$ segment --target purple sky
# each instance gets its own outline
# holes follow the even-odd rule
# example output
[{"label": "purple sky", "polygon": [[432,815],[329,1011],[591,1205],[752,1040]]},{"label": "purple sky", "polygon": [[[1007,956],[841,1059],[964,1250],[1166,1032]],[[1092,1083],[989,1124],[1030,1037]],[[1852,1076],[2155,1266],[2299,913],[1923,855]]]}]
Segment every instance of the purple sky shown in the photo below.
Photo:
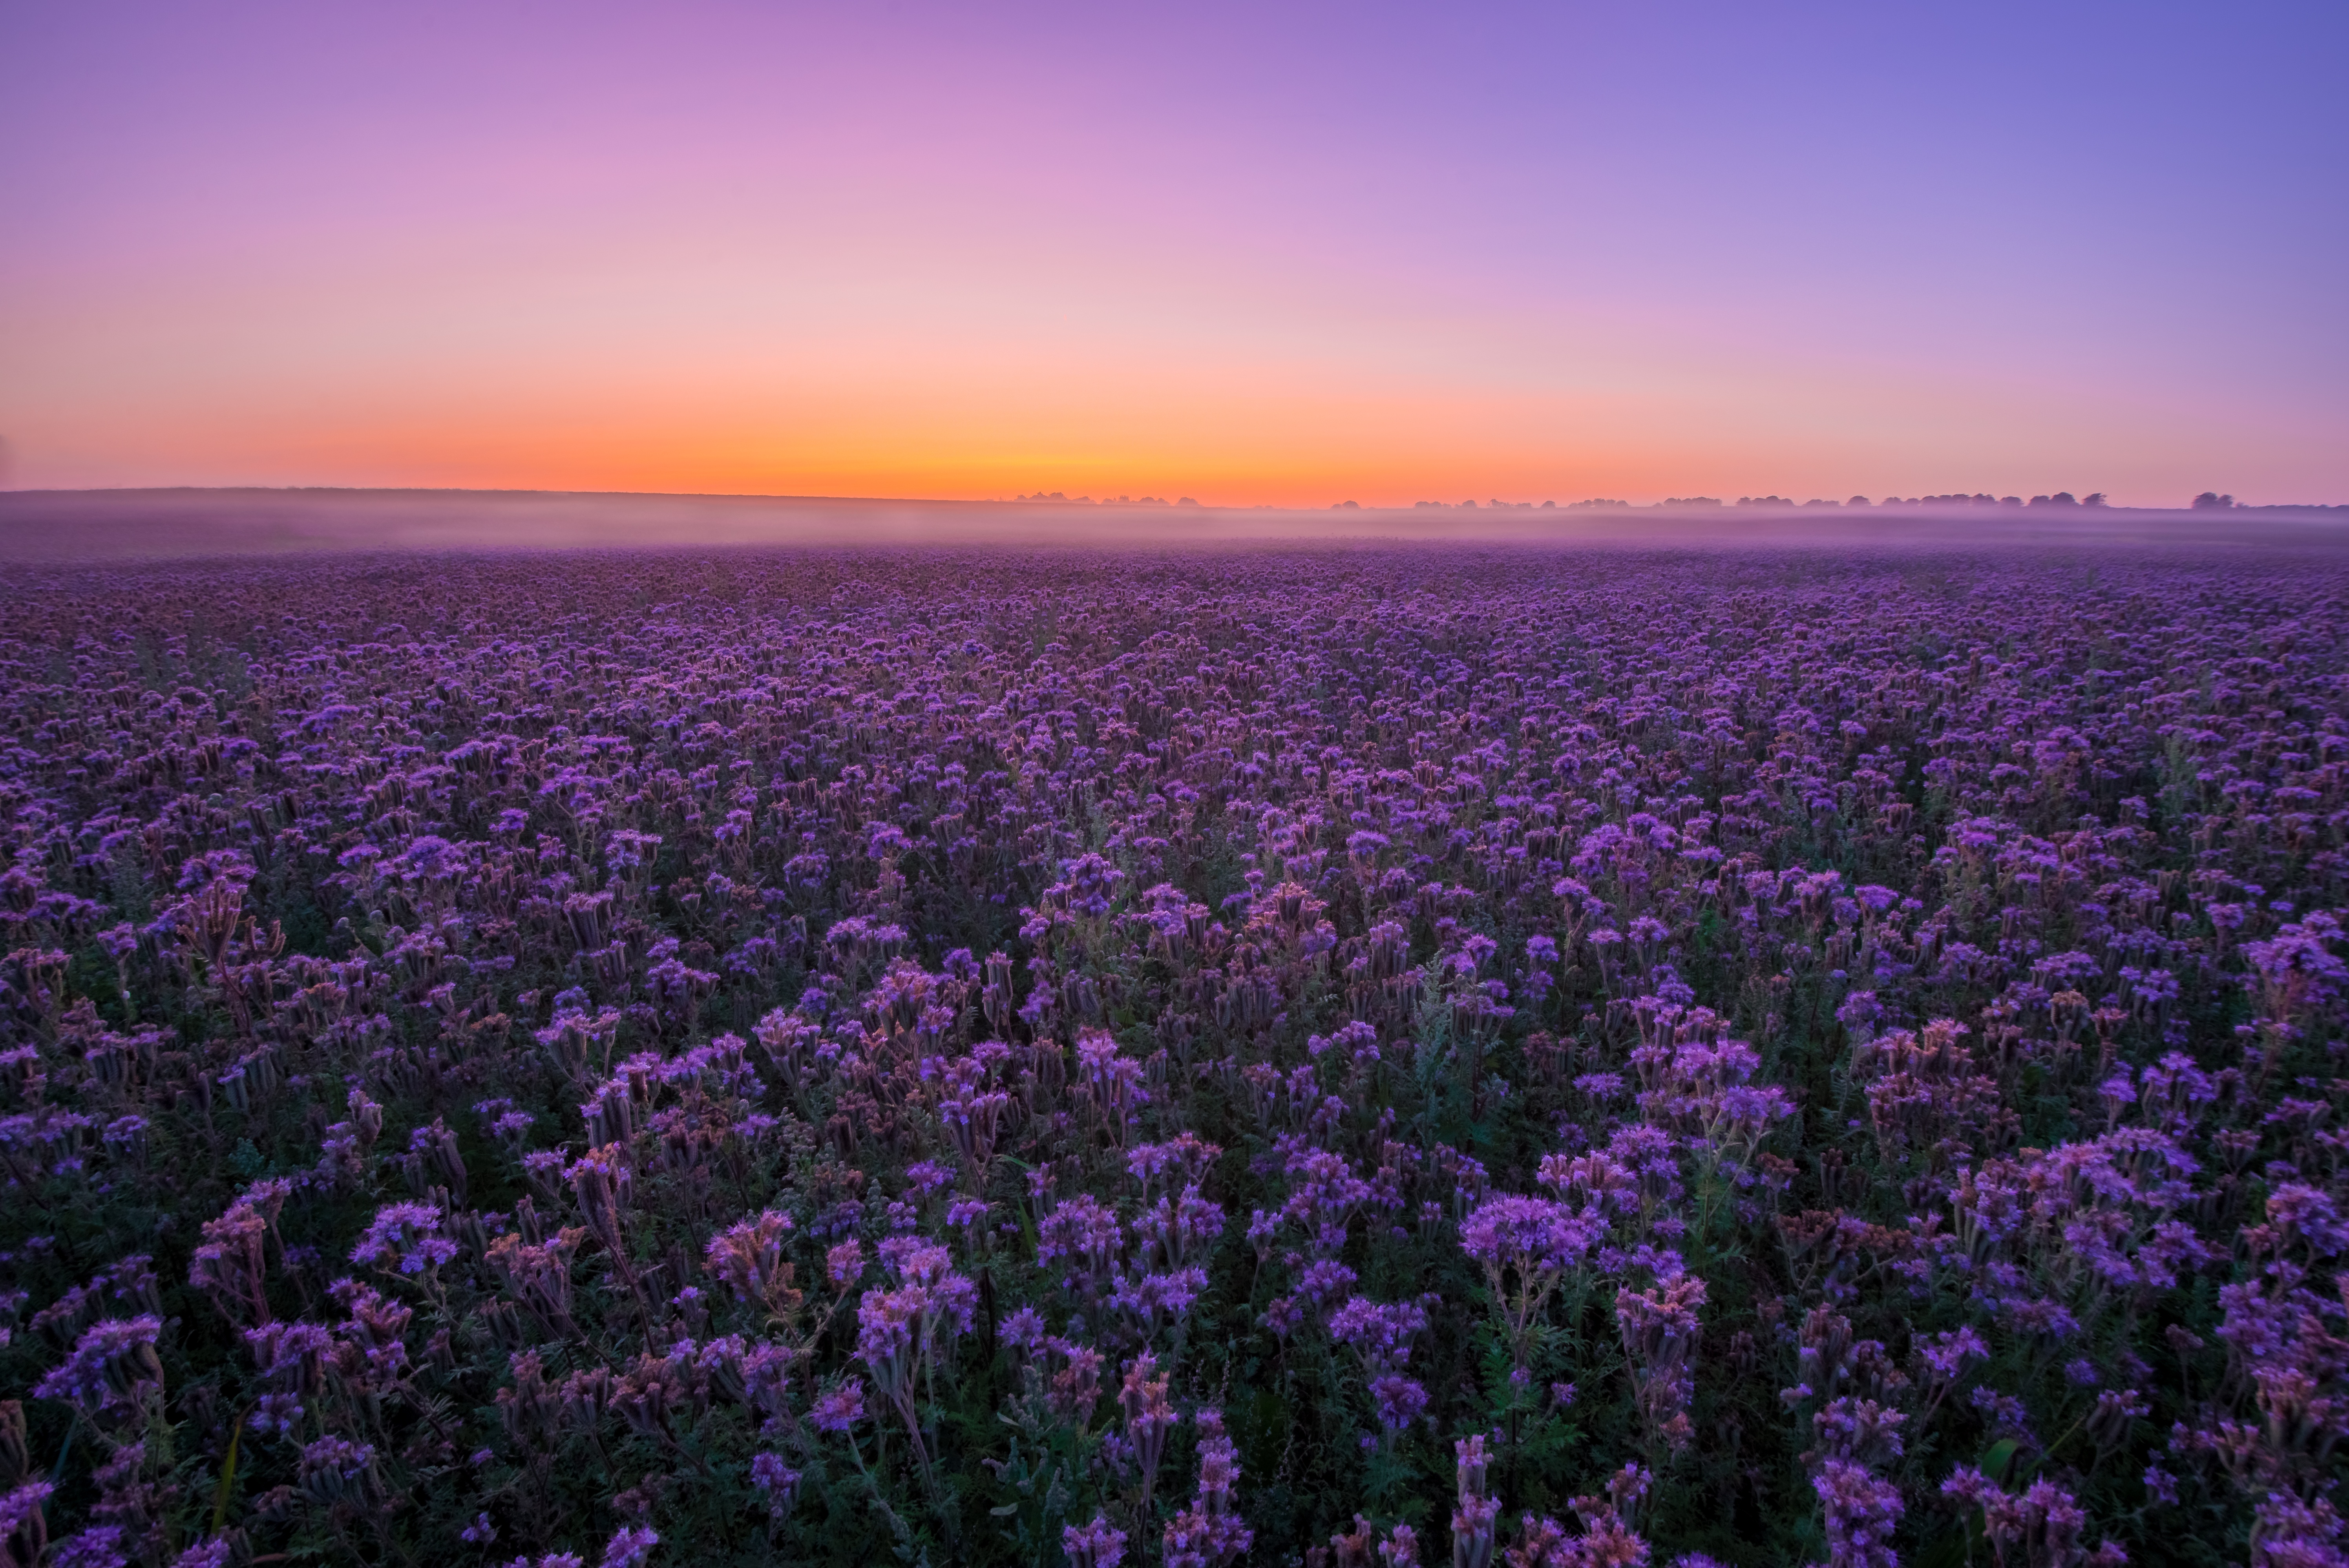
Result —
[{"label": "purple sky", "polygon": [[83,4],[0,12],[0,427],[16,487],[176,483],[441,484],[959,496],[1171,492],[1238,502],[2106,490],[2120,501],[2174,505],[2207,487],[2256,500],[2348,500],[2349,9],[2330,5],[1089,6]]}]

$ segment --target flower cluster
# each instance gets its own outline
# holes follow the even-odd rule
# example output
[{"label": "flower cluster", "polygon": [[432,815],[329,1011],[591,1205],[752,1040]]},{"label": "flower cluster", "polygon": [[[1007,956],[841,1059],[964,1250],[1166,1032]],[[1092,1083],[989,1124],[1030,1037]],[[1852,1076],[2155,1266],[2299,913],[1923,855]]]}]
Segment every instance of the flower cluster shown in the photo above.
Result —
[{"label": "flower cluster", "polygon": [[2226,554],[1723,553],[1372,551],[1034,557],[871,551],[278,560],[0,573],[0,1377],[1,1556],[69,1565],[336,1559],[632,1568],[666,1562],[1235,1563],[1547,1564],[1975,1562],[2328,1564],[2349,1551],[2336,1484],[2348,1430],[2349,573],[2250,548]]}]

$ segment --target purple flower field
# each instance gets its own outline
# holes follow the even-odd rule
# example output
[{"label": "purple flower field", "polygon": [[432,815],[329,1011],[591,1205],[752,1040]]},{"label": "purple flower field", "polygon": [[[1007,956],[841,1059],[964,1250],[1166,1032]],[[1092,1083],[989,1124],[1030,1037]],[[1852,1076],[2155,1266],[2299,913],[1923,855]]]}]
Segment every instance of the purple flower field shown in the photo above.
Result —
[{"label": "purple flower field", "polygon": [[0,1563],[105,1565],[832,1563],[1879,1565],[2343,1564],[2349,1306],[2342,907],[2349,895],[2349,573],[2318,554],[2173,551],[2159,557],[1393,548],[1119,555],[925,551],[346,557],[0,572]]}]

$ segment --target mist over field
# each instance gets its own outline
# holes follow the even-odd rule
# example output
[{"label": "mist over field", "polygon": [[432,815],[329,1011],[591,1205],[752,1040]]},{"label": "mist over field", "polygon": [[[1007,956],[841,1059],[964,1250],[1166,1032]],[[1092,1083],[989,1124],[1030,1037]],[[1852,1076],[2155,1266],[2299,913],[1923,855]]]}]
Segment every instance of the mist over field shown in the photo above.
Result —
[{"label": "mist over field", "polygon": [[1929,505],[1839,509],[1652,506],[1619,509],[1295,509],[490,491],[260,490],[0,491],[0,562],[134,560],[305,552],[638,548],[707,546],[1048,546],[1093,550],[1307,542],[1450,542],[1590,547],[1739,546],[1894,550],[2022,546],[2128,551],[2184,546],[2328,548],[2349,534],[2349,507],[2241,508],[2220,511]]}]

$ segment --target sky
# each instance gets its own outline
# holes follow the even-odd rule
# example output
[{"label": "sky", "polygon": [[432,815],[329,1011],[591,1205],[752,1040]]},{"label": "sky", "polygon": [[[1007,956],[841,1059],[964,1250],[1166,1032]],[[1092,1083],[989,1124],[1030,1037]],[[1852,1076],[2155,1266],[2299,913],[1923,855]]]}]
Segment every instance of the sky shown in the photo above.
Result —
[{"label": "sky", "polygon": [[19,489],[179,485],[445,487],[989,499],[1043,490],[1251,504],[2105,491],[2118,504],[2174,506],[2208,489],[2255,502],[2349,501],[2349,10],[2336,4],[1692,4],[1071,5],[511,3],[289,4],[0,3],[0,484]]}]

